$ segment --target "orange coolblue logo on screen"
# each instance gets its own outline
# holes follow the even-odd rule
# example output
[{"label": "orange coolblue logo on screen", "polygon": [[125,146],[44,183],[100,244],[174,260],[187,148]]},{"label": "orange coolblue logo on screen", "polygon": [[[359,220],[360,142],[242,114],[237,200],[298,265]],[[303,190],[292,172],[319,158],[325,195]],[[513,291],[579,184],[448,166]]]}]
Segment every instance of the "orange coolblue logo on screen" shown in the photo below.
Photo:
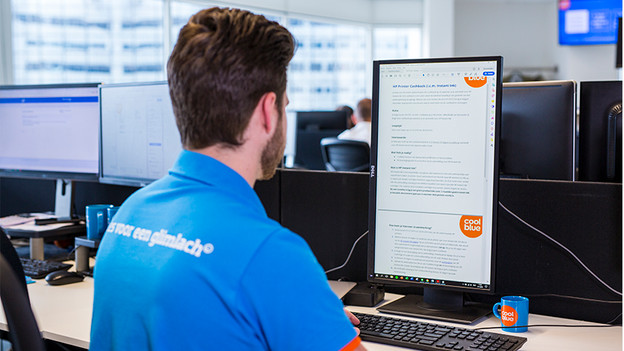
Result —
[{"label": "orange coolblue logo on screen", "polygon": [[479,88],[483,86],[487,83],[487,77],[464,77],[465,82],[471,87],[475,88]]},{"label": "orange coolblue logo on screen", "polygon": [[508,327],[512,326],[517,323],[518,318],[518,314],[516,310],[512,307],[505,305],[503,305],[501,309],[501,320],[503,325]]},{"label": "orange coolblue logo on screen", "polygon": [[470,238],[476,238],[480,236],[483,231],[482,220],[482,216],[469,216],[465,215],[460,218],[459,226],[463,234]]}]

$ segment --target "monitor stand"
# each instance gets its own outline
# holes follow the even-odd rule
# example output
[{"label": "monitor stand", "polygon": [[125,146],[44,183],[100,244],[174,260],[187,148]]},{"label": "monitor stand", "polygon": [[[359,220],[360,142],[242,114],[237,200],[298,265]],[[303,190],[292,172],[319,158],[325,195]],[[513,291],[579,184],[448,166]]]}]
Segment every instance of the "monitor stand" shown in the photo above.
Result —
[{"label": "monitor stand", "polygon": [[56,184],[55,209],[54,214],[58,221],[64,220],[68,220],[72,218],[73,213],[72,209],[73,199],[73,183],[71,180],[57,179]]},{"label": "monitor stand", "polygon": [[430,288],[424,288],[424,292],[423,296],[417,295],[407,295],[400,299],[377,308],[378,311],[388,313],[403,315],[407,316],[434,319],[458,323],[470,324],[486,316],[492,312],[491,306],[475,303],[464,303],[463,293],[459,292]]},{"label": "monitor stand", "polygon": [[[72,206],[73,202],[73,190],[72,188],[73,182],[70,180],[57,179],[56,184],[55,207],[54,215],[50,221],[48,218],[35,219],[35,224],[45,224],[69,222],[77,223],[73,216]],[[47,227],[43,226],[41,231],[37,231],[39,234],[29,238],[30,255],[31,259],[44,260],[44,237],[48,236],[40,234],[47,231]],[[52,228],[51,231],[58,235],[64,235],[84,231],[84,225],[74,225],[61,228]]]}]

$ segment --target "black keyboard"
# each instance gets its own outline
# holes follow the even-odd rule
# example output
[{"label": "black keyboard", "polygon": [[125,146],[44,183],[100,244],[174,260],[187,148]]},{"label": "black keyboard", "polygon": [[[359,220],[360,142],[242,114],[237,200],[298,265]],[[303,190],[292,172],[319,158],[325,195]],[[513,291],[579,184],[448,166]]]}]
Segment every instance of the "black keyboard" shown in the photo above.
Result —
[{"label": "black keyboard", "polygon": [[360,325],[356,326],[360,329],[360,336],[362,340],[387,344],[414,349],[436,351],[444,350],[467,351],[518,351],[527,340],[526,338],[488,332],[432,323],[428,323],[377,315],[357,313],[353,313],[360,321]]},{"label": "black keyboard", "polygon": [[24,271],[25,275],[30,277],[34,279],[39,279],[43,278],[50,273],[55,271],[64,270],[68,270],[73,264],[67,264],[60,262],[51,261],[43,260],[39,260],[27,258],[20,258]]}]

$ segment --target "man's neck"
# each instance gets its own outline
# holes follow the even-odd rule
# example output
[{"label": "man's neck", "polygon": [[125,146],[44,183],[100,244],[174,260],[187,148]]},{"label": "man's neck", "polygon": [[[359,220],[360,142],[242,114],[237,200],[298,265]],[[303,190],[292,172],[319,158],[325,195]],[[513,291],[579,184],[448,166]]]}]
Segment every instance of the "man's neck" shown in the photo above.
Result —
[{"label": "man's neck", "polygon": [[213,145],[205,148],[190,150],[213,158],[219,161],[234,170],[245,179],[252,188],[261,171],[259,159],[253,159],[256,158],[255,153],[246,151],[245,144],[237,147],[225,147],[221,145]]}]

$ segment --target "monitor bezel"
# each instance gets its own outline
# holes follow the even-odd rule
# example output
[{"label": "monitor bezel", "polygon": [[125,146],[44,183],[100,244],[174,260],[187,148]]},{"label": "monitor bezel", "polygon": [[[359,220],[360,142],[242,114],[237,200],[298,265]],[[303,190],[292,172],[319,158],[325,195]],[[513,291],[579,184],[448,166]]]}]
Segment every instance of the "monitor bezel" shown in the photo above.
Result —
[{"label": "monitor bezel", "polygon": [[166,85],[169,91],[168,81],[165,80],[161,81],[137,82],[108,84],[101,84],[98,90],[100,105],[100,131],[99,135],[100,153],[99,159],[100,167],[99,182],[105,184],[139,187],[143,187],[155,181],[157,179],[145,178],[135,178],[106,175],[104,173],[104,169],[103,165],[104,161],[103,152],[103,128],[102,105],[102,89],[115,88],[136,87],[160,85]]},{"label": "monitor bezel", "polygon": [[[491,294],[495,293],[497,229],[498,191],[499,184],[498,169],[500,127],[502,92],[503,60],[502,56],[478,56],[476,57],[458,57],[388,60],[377,60],[373,62],[373,88],[372,111],[371,160],[371,168],[369,182],[369,224],[367,256],[367,279],[369,283],[384,285],[400,285],[405,287],[437,289],[451,291]],[[375,216],[376,210],[378,149],[377,151],[378,139],[379,99],[379,79],[380,65],[393,64],[414,64],[456,62],[478,62],[481,61],[495,61],[497,68],[497,80],[495,118],[494,164],[492,177],[493,183],[492,226],[492,236],[490,272],[490,283],[487,289],[483,288],[439,284],[406,280],[399,280],[379,277],[375,277],[374,267],[375,261]]]},{"label": "monitor bezel", "polygon": [[[101,153],[99,139],[98,141],[98,152],[97,157],[98,165],[98,169],[96,173],[75,172],[63,172],[39,170],[27,170],[0,168],[0,177],[15,178],[42,179],[56,180],[57,179],[98,182],[101,169],[100,167],[101,163],[100,157]],[[97,88],[102,84],[99,82],[92,82],[88,83],[65,83],[43,84],[21,85],[0,85],[0,90],[23,90],[46,89],[85,88]],[[98,115],[98,135],[100,134],[101,120]],[[98,91],[98,106],[100,102],[99,91]]]}]

